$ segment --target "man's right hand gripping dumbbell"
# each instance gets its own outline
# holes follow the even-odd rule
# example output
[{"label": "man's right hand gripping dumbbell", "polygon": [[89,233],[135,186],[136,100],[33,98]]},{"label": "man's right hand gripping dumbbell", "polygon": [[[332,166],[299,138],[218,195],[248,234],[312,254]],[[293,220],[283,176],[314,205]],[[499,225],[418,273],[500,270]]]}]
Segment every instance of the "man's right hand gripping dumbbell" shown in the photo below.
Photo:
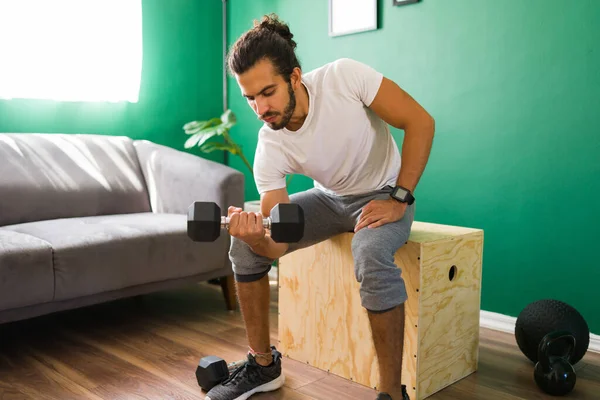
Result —
[{"label": "man's right hand gripping dumbbell", "polygon": [[304,212],[298,204],[288,203],[279,203],[271,210],[269,218],[263,218],[261,213],[247,212],[238,207],[228,207],[228,217],[221,216],[219,205],[209,202],[195,202],[188,208],[188,236],[195,241],[214,241],[219,237],[221,228],[227,229],[231,236],[237,237],[252,246],[259,246],[266,236],[266,229],[270,230],[270,236],[274,242],[283,243],[293,243],[301,240],[304,233]]},{"label": "man's right hand gripping dumbbell", "polygon": [[245,242],[250,246],[254,248],[258,247],[265,241],[267,229],[268,220],[264,218],[261,213],[253,212],[246,212],[241,208],[231,206],[228,209],[228,227],[227,229],[230,235],[239,239]]}]

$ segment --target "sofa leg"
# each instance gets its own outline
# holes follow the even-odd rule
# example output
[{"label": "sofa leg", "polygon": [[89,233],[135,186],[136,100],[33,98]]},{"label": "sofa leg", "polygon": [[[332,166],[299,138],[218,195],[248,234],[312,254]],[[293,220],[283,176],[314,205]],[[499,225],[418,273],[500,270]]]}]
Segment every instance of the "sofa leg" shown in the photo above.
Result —
[{"label": "sofa leg", "polygon": [[228,311],[234,311],[237,306],[237,300],[236,296],[234,276],[229,274],[228,276],[220,278],[221,287],[225,300]]}]

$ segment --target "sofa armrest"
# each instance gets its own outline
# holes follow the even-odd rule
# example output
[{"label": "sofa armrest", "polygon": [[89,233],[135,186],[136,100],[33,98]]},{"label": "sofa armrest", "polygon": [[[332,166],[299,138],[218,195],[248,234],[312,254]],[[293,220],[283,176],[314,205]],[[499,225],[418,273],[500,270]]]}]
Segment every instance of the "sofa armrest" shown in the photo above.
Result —
[{"label": "sofa armrest", "polygon": [[166,213],[187,214],[188,207],[195,201],[207,201],[214,202],[220,206],[223,215],[227,215],[227,209],[231,205],[243,208],[244,200],[244,174],[228,166],[162,145],[145,140],[135,140],[134,144],[148,189],[152,211],[156,213]]}]

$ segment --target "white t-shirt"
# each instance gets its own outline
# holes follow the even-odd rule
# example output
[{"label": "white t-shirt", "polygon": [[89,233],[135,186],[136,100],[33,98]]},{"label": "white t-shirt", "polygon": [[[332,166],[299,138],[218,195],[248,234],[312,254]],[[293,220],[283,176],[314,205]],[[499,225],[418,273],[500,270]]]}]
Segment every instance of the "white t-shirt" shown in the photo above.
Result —
[{"label": "white t-shirt", "polygon": [[254,177],[259,193],[286,187],[286,174],[300,174],[313,178],[315,187],[335,195],[352,195],[379,189],[386,185],[395,186],[401,163],[400,153],[387,124],[368,108],[378,91],[384,75],[369,66],[351,59],[343,58],[327,64],[303,75],[303,82],[309,93],[309,112],[301,128],[295,132],[287,129],[274,130],[265,125],[260,129],[254,164]]}]

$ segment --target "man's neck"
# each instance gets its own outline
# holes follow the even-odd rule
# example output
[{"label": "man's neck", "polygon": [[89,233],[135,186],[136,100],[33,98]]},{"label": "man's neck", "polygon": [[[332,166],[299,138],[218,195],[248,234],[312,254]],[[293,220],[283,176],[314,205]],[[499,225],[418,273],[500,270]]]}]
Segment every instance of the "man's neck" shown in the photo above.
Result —
[{"label": "man's neck", "polygon": [[296,95],[296,106],[293,114],[289,122],[285,128],[291,131],[295,131],[299,130],[302,126],[308,115],[310,98],[309,97],[308,92],[304,84],[301,84],[301,88]]}]

